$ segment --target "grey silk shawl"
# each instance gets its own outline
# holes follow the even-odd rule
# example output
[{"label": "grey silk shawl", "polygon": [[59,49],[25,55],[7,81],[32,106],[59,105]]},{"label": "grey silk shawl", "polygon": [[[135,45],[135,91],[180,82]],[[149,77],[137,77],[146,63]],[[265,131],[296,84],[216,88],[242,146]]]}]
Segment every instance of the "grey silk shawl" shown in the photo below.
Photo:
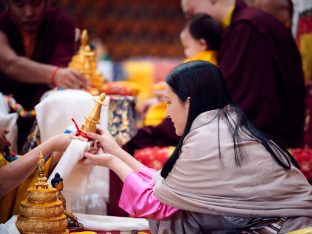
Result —
[{"label": "grey silk shawl", "polygon": [[[262,145],[249,139],[247,135],[242,133],[242,141],[239,146],[244,148],[246,156],[239,167],[235,165],[233,140],[224,117],[223,110],[213,110],[200,114],[194,121],[190,131],[185,138],[180,156],[166,179],[161,178],[159,171],[153,178],[156,183],[154,193],[158,199],[167,204],[184,210],[216,215],[241,216],[249,217],[312,216],[312,189],[300,170],[292,166],[290,170],[286,170],[279,166]],[[230,120],[235,121],[236,115],[230,110]],[[221,158],[219,157],[218,144],[218,131],[219,131]]]}]

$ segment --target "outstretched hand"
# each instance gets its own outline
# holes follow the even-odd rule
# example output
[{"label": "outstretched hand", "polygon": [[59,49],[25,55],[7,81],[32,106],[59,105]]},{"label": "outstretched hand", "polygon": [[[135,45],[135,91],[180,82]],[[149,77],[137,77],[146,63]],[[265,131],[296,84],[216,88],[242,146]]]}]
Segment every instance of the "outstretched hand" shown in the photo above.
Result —
[{"label": "outstretched hand", "polygon": [[64,152],[73,139],[76,139],[83,140],[83,139],[77,136],[72,135],[68,134],[59,134],[49,139],[49,141],[51,141],[53,151],[56,152]]}]

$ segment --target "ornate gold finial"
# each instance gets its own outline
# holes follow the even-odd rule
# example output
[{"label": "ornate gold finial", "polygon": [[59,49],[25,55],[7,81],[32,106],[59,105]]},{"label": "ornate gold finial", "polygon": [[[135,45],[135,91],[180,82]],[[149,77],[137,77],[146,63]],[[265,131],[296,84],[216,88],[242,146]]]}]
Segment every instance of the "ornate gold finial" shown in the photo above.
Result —
[{"label": "ornate gold finial", "polygon": [[88,33],[86,29],[85,28],[82,32],[80,40],[81,40],[81,43],[79,51],[80,50],[81,50],[83,51],[86,45],[87,47],[89,40]]},{"label": "ornate gold finial", "polygon": [[41,188],[47,189],[48,187],[47,178],[42,174],[44,174],[45,164],[44,156],[43,156],[42,152],[40,152],[39,157],[38,164],[38,168],[39,176],[36,183],[35,184],[36,189]]},{"label": "ornate gold finial", "polygon": [[88,116],[85,116],[85,120],[86,119],[84,124],[82,124],[81,129],[84,133],[89,132],[95,132],[96,130],[96,125],[100,123],[100,121],[101,109],[104,102],[105,96],[106,96],[105,93],[101,93],[99,97],[96,101],[96,103],[93,109]]},{"label": "ornate gold finial", "polygon": [[92,51],[89,45],[89,42],[88,33],[86,29],[84,29],[81,35],[81,44],[79,50],[77,54],[73,56],[72,60],[69,64],[69,67],[74,68],[83,74],[89,82],[90,83],[91,89],[86,91],[97,94],[102,90],[103,86],[106,82],[105,79],[100,73],[96,71],[96,55],[95,51]]}]

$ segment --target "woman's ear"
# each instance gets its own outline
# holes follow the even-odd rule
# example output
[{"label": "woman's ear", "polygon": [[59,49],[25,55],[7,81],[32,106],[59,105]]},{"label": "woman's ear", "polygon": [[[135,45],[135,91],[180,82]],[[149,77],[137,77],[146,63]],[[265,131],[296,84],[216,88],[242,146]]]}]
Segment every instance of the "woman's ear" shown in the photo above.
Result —
[{"label": "woman's ear", "polygon": [[188,98],[185,100],[184,106],[187,108],[189,108],[190,104],[190,97],[186,97]]},{"label": "woman's ear", "polygon": [[204,51],[208,49],[208,46],[205,40],[203,39],[199,39],[199,42],[202,49]]},{"label": "woman's ear", "polygon": [[189,106],[190,103],[190,97],[187,97],[186,102]]}]

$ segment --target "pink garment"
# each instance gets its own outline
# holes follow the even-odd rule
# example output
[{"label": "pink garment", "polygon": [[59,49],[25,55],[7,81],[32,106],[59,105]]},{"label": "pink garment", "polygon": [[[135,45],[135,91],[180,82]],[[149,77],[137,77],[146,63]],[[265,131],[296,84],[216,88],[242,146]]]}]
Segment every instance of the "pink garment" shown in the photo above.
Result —
[{"label": "pink garment", "polygon": [[159,220],[167,218],[175,213],[180,210],[163,203],[154,196],[153,190],[155,183],[152,179],[154,174],[156,173],[156,170],[144,166],[137,172],[131,173],[126,177],[119,202],[119,206],[132,216],[137,217],[142,217],[154,219]]}]

